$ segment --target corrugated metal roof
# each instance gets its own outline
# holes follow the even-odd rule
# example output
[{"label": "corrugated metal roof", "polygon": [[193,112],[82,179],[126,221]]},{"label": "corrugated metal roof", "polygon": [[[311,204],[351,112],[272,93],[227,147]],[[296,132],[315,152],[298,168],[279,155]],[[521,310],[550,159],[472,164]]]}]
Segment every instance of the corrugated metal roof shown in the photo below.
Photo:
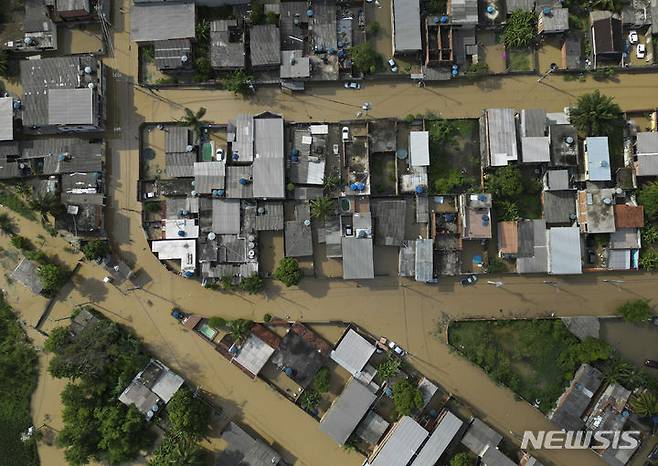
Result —
[{"label": "corrugated metal roof", "polygon": [[0,179],[8,179],[20,177],[21,175],[17,162],[13,162],[7,161],[7,156],[0,156]]},{"label": "corrugated metal roof", "polygon": [[567,224],[572,223],[575,219],[576,208],[575,203],[575,193],[572,191],[543,191],[543,216],[547,224]]},{"label": "corrugated metal roof", "polygon": [[277,202],[259,201],[257,205],[257,211],[255,221],[255,227],[257,231],[278,231],[283,230],[284,224],[284,219],[283,202]]},{"label": "corrugated metal roof", "polygon": [[245,54],[244,35],[237,25],[237,20],[218,20],[210,22],[210,37],[211,41],[210,52],[211,64],[213,68],[222,69],[236,69],[245,67]]},{"label": "corrugated metal roof", "polygon": [[90,12],[90,4],[89,0],[56,0],[56,10],[60,12],[65,11],[83,11]]},{"label": "corrugated metal roof", "polygon": [[369,461],[369,466],[406,466],[428,436],[428,431],[418,424],[415,420],[408,416],[403,416],[395,425],[385,438],[383,447],[377,453],[373,460]]},{"label": "corrugated metal roof", "polygon": [[[226,166],[225,192],[226,198],[240,198],[244,199],[253,198],[252,170],[252,166]],[[241,184],[239,180],[244,179],[248,181],[246,184]]]},{"label": "corrugated metal roof", "polygon": [[658,154],[637,154],[636,176],[654,176],[658,175]]},{"label": "corrugated metal roof", "polygon": [[55,125],[76,125],[97,124],[94,101],[95,91],[89,88],[79,88],[75,89],[51,89],[48,93],[48,124]]},{"label": "corrugated metal roof", "polygon": [[638,132],[637,137],[636,146],[637,154],[658,154],[658,132]]},{"label": "corrugated metal roof", "polygon": [[196,161],[196,154],[192,152],[174,152],[165,154],[165,172],[168,177],[178,178],[181,177],[190,177],[194,176],[194,165]]},{"label": "corrugated metal roof", "polygon": [[502,441],[502,435],[495,431],[488,425],[476,417],[470,425],[462,439],[461,443],[477,456],[482,456],[488,448],[494,448]]},{"label": "corrugated metal roof", "polygon": [[251,27],[250,32],[250,54],[252,67],[264,67],[279,66],[281,62],[280,49],[280,36],[278,27],[276,25],[268,24],[266,25],[256,25]]},{"label": "corrugated metal roof", "polygon": [[410,164],[413,166],[430,166],[429,140],[429,131],[411,131],[409,134],[409,148]]},{"label": "corrugated metal roof", "polygon": [[486,109],[487,119],[487,131],[489,158],[491,166],[507,166],[509,161],[514,161],[518,160],[516,123],[514,109],[508,108]]},{"label": "corrugated metal roof", "polygon": [[495,448],[489,448],[482,457],[482,462],[487,466],[517,466],[518,464],[510,459],[503,453],[499,450]]},{"label": "corrugated metal roof", "polygon": [[292,50],[294,51],[282,51],[281,54],[280,77],[283,79],[295,79],[308,78],[310,75],[310,58],[307,56],[302,56],[302,52]]},{"label": "corrugated metal roof", "polygon": [[235,140],[232,144],[232,155],[238,155],[238,162],[249,162],[253,161],[255,132],[254,131],[254,119],[252,115],[244,114],[239,114],[235,120]]},{"label": "corrugated metal roof", "polygon": [[309,27],[313,32],[313,39],[318,51],[326,51],[332,48],[338,48],[337,29],[337,9],[336,2],[328,0],[318,1],[313,2],[313,7],[314,15],[309,21]]},{"label": "corrugated metal roof", "polygon": [[345,444],[351,434],[369,409],[371,405],[376,399],[376,395],[370,388],[363,384],[355,378],[351,378],[338,398],[329,409],[320,421],[320,430],[324,432],[341,445]]},{"label": "corrugated metal roof", "polygon": [[448,3],[450,10],[449,14],[451,23],[458,24],[476,25],[479,21],[478,12],[478,4],[477,0],[453,0]]},{"label": "corrugated metal roof", "polygon": [[304,225],[304,220],[297,220],[293,221],[287,221],[285,224],[285,253],[286,257],[300,257],[309,256],[313,255],[312,235],[310,226]]},{"label": "corrugated metal roof", "polygon": [[13,97],[0,97],[0,141],[9,141],[13,140]]},{"label": "corrugated metal roof", "polygon": [[393,18],[393,53],[400,53],[418,51],[421,49],[420,15],[420,7],[419,0],[393,0],[392,8]]},{"label": "corrugated metal roof", "polygon": [[218,234],[236,234],[240,233],[240,200],[234,199],[212,199],[212,231]]},{"label": "corrugated metal roof", "polygon": [[399,247],[404,238],[406,214],[406,200],[387,200],[385,201],[379,201],[376,205],[376,244],[381,245]]},{"label": "corrugated metal roof", "polygon": [[330,258],[337,258],[342,257],[342,247],[340,223],[338,216],[333,216],[325,219],[325,229],[326,255]]},{"label": "corrugated metal roof", "polygon": [[415,255],[415,280],[421,282],[430,282],[434,279],[433,262],[433,239],[419,239],[415,241],[416,248]]},{"label": "corrugated metal roof", "polygon": [[608,141],[608,136],[603,137],[588,137],[585,142],[586,148],[586,155],[588,167],[588,179],[591,181],[611,181],[611,176],[610,159]]},{"label": "corrugated metal roof", "polygon": [[580,239],[580,232],[578,227],[555,227],[548,230],[549,273],[554,274],[578,274],[582,273],[582,269]]},{"label": "corrugated metal roof", "polygon": [[225,189],[225,178],[226,166],[224,162],[195,162],[193,165],[193,174],[195,178],[195,183],[194,187],[197,192],[203,194],[210,194],[214,190]]},{"label": "corrugated metal roof", "polygon": [[420,451],[417,456],[411,464],[411,466],[434,466],[438,461],[441,456],[446,450],[459,431],[463,424],[462,420],[449,411],[445,411],[445,413],[425,444]]},{"label": "corrugated metal roof", "polygon": [[345,334],[336,347],[331,353],[331,359],[346,370],[352,375],[356,375],[361,372],[377,349],[374,345],[354,330],[350,328]]},{"label": "corrugated metal roof", "polygon": [[192,142],[192,131],[188,127],[177,125],[166,125],[164,129],[165,133],[165,152],[187,152]]},{"label": "corrugated metal roof", "polygon": [[629,270],[631,267],[631,251],[627,249],[612,249],[608,251],[607,261],[607,265],[608,269],[615,270]]},{"label": "corrugated metal roof", "polygon": [[232,421],[228,427],[222,434],[221,438],[228,444],[219,454],[217,460],[217,464],[224,466],[269,466],[279,464],[281,457],[276,451],[258,439],[254,438]]},{"label": "corrugated metal roof", "polygon": [[258,118],[254,120],[255,138],[254,145],[255,157],[253,163],[253,196],[257,198],[285,198],[285,172],[283,122],[283,118]]},{"label": "corrugated metal roof", "polygon": [[533,11],[534,5],[534,0],[506,0],[507,13],[510,13],[516,10]]},{"label": "corrugated metal roof", "polygon": [[545,110],[541,109],[523,109],[521,112],[521,137],[540,137],[545,136],[548,128],[546,114]]},{"label": "corrugated metal roof", "polygon": [[342,243],[343,265],[343,279],[374,279],[373,243],[371,238],[342,237]]},{"label": "corrugated metal roof", "polygon": [[174,70],[182,68],[191,67],[192,63],[191,46],[191,41],[188,39],[171,39],[169,40],[155,41],[153,45],[156,65],[159,70]]},{"label": "corrugated metal roof", "polygon": [[550,162],[550,148],[549,137],[525,137],[521,138],[522,160],[525,163],[535,163]]},{"label": "corrugated metal roof", "polygon": [[195,3],[187,0],[176,2],[140,3],[133,4],[131,14],[131,39],[136,42],[146,42],[171,39],[190,39],[195,37]]},{"label": "corrugated metal roof", "polygon": [[[80,172],[101,172],[103,161],[103,145],[73,138],[41,138],[22,142],[22,158],[44,158],[43,175]],[[60,160],[60,155],[65,155],[64,160]]]}]

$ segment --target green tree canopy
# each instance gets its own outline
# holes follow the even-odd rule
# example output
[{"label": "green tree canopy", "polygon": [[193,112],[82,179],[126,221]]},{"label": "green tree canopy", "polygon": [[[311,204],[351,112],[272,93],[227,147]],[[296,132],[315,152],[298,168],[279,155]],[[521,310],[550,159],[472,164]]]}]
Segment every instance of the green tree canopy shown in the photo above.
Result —
[{"label": "green tree canopy", "polygon": [[251,275],[252,276],[242,278],[239,286],[241,290],[248,292],[250,294],[256,294],[262,292],[264,289],[265,285],[263,280],[257,272]]},{"label": "green tree canopy", "polygon": [[391,354],[389,354],[385,360],[381,362],[377,368],[377,373],[382,379],[386,380],[392,377],[398,373],[402,364],[401,359]]},{"label": "green tree canopy", "polygon": [[570,110],[570,121],[578,130],[582,134],[589,136],[605,136],[624,123],[621,110],[618,104],[615,102],[613,97],[602,95],[598,89],[591,93],[581,95],[577,100],[575,105]]},{"label": "green tree canopy", "polygon": [[288,287],[296,285],[301,281],[303,274],[296,259],[291,257],[284,257],[280,262],[274,273],[274,277],[278,280],[282,282]]},{"label": "green tree canopy", "polygon": [[15,235],[11,238],[10,242],[13,246],[22,251],[30,251],[34,250],[34,245],[30,239],[20,235]]},{"label": "green tree canopy", "polygon": [[38,266],[37,273],[41,281],[43,288],[42,293],[46,296],[54,296],[60,289],[68,279],[69,273],[64,267],[53,263],[49,263]]},{"label": "green tree canopy", "polygon": [[449,464],[451,466],[473,466],[474,462],[470,454],[465,452],[461,452],[463,453],[459,453],[451,458]]},{"label": "green tree canopy", "polygon": [[650,417],[658,414],[658,402],[655,395],[647,390],[646,390],[638,395],[632,398],[630,405],[633,410],[638,416],[643,417]]},{"label": "green tree canopy", "polygon": [[618,307],[616,312],[623,317],[626,322],[640,322],[649,320],[653,314],[651,307],[648,300],[642,299],[629,301]]},{"label": "green tree canopy", "polygon": [[335,213],[336,207],[335,201],[332,199],[324,196],[310,201],[311,216],[319,220],[325,220],[329,216]]},{"label": "green tree canopy", "polygon": [[215,316],[208,318],[208,325],[213,328],[216,329],[225,328],[227,324],[227,320],[221,317]]},{"label": "green tree canopy", "polygon": [[210,411],[208,407],[202,400],[197,397],[186,387],[181,387],[174,395],[168,404],[166,410],[169,420],[172,432],[183,433],[191,438],[198,439],[203,437],[208,433],[210,418]]},{"label": "green tree canopy", "polygon": [[369,42],[363,42],[363,43],[356,45],[351,48],[351,53],[353,65],[363,74],[371,74],[376,72],[377,66],[381,59],[380,57]]},{"label": "green tree canopy", "polygon": [[423,401],[421,392],[417,385],[413,383],[408,379],[403,379],[393,385],[393,397],[396,413],[400,416],[410,415],[418,411],[422,406]]},{"label": "green tree canopy", "polygon": [[16,226],[14,222],[12,217],[8,214],[3,211],[0,215],[0,231],[5,234],[10,236],[14,234],[16,230]]},{"label": "green tree canopy", "polygon": [[237,319],[235,320],[231,320],[226,322],[226,327],[229,333],[237,343],[245,340],[251,333],[251,328],[253,327],[253,323],[251,320],[241,319]]},{"label": "green tree canopy", "polygon": [[639,191],[638,196],[638,201],[644,208],[645,215],[651,220],[658,220],[658,181],[652,181],[643,185]]},{"label": "green tree canopy", "polygon": [[508,199],[506,200],[517,198],[523,191],[523,180],[519,167],[512,165],[497,168],[493,173],[488,174],[486,181],[486,187],[493,194],[495,198],[504,199]]},{"label": "green tree canopy", "polygon": [[313,388],[319,393],[324,393],[330,390],[330,385],[331,377],[330,370],[326,367],[321,367],[315,375],[313,381]]},{"label": "green tree canopy", "polygon": [[29,207],[40,214],[44,222],[48,222],[48,215],[58,216],[62,212],[63,208],[59,198],[50,192],[45,194],[36,194],[29,200]]},{"label": "green tree canopy", "polygon": [[109,463],[115,465],[124,463],[138,456],[140,450],[147,448],[151,445],[153,439],[148,431],[149,426],[142,413],[141,414],[133,404],[129,407],[119,404],[94,408],[95,417],[99,420],[99,427],[100,439],[97,446],[104,452],[104,458]]},{"label": "green tree canopy", "polygon": [[87,260],[96,260],[105,258],[109,252],[109,244],[105,241],[97,240],[93,240],[88,242],[84,245],[82,250],[84,255]]},{"label": "green tree canopy", "polygon": [[184,114],[183,118],[179,121],[185,126],[192,127],[194,131],[197,141],[200,136],[202,127],[208,123],[202,119],[208,110],[204,107],[201,107],[195,112],[188,108],[184,108]]},{"label": "green tree canopy", "polygon": [[204,452],[194,440],[184,435],[174,435],[166,435],[163,441],[154,452],[148,464],[150,466],[205,466]]},{"label": "green tree canopy", "polygon": [[225,89],[231,92],[235,95],[247,95],[251,91],[251,87],[253,82],[253,77],[245,72],[245,70],[237,70],[227,75],[223,81],[223,85]]},{"label": "green tree canopy", "polygon": [[307,388],[300,397],[299,402],[300,406],[305,410],[309,412],[314,411],[317,407],[320,401],[320,395],[315,389],[311,388]]},{"label": "green tree canopy", "polygon": [[507,48],[525,48],[533,45],[537,34],[536,19],[534,12],[522,10],[516,10],[511,13],[507,19],[503,33],[503,42]]}]

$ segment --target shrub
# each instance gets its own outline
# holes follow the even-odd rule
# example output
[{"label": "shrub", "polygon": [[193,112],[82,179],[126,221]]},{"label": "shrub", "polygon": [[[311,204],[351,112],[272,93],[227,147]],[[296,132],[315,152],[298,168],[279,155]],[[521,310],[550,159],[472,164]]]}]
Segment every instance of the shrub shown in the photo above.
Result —
[{"label": "shrub", "polygon": [[654,271],[658,271],[658,250],[651,248],[644,248],[641,250],[639,264],[641,268],[647,271],[653,272]]},{"label": "shrub", "polygon": [[386,380],[397,374],[399,372],[402,362],[399,358],[389,354],[387,358],[377,367],[377,372],[382,379]]},{"label": "shrub", "polygon": [[505,262],[501,259],[497,257],[490,257],[488,263],[487,273],[492,274],[497,274],[507,272],[507,266]]},{"label": "shrub", "polygon": [[218,329],[225,328],[227,324],[227,320],[221,317],[215,316],[210,318],[209,317],[207,324],[211,327],[215,329]]},{"label": "shrub", "polygon": [[34,250],[34,246],[31,240],[23,236],[19,235],[14,235],[10,241],[13,246],[22,251],[30,251]]},{"label": "shrub", "polygon": [[651,307],[648,301],[643,299],[639,299],[637,300],[629,301],[620,306],[615,312],[620,315],[628,322],[640,322],[649,320],[653,314]]},{"label": "shrub", "polygon": [[266,322],[266,323],[271,321],[272,319],[272,315],[268,313],[265,313],[263,317],[263,321]]},{"label": "shrub", "polygon": [[393,399],[396,413],[400,416],[410,415],[421,409],[423,401],[419,387],[407,379],[403,379],[395,384],[393,387]]},{"label": "shrub", "polygon": [[174,432],[179,432],[196,439],[203,437],[208,431],[210,411],[206,405],[186,387],[181,387],[174,395],[171,399],[166,408],[171,428]]},{"label": "shrub", "polygon": [[51,263],[40,265],[37,270],[37,273],[41,281],[43,288],[42,293],[44,296],[51,297],[55,295],[61,288],[68,278],[68,271],[63,267],[59,265]]},{"label": "shrub", "polygon": [[87,260],[95,260],[102,259],[106,257],[109,251],[109,247],[106,241],[97,240],[93,240],[88,242],[84,245],[82,250],[84,255]]},{"label": "shrub", "polygon": [[240,289],[249,293],[250,294],[255,294],[263,291],[265,286],[263,279],[256,272],[250,276],[243,278],[240,283]]},{"label": "shrub", "polygon": [[319,404],[320,400],[320,394],[312,388],[309,388],[304,391],[300,397],[299,402],[301,407],[308,412],[312,412],[316,409]]},{"label": "shrub", "polygon": [[496,197],[504,199],[512,199],[518,197],[523,191],[523,181],[520,170],[517,166],[510,165],[498,168],[495,171],[488,175],[486,185],[488,190]]},{"label": "shrub", "polygon": [[490,72],[489,66],[484,62],[480,62],[476,63],[470,63],[464,74],[465,77],[471,80],[476,80],[487,76]]},{"label": "shrub", "polygon": [[161,211],[162,209],[162,204],[159,202],[146,202],[148,203],[144,203],[144,208],[147,212],[156,213]]},{"label": "shrub", "polygon": [[467,452],[463,452],[454,456],[450,459],[449,466],[472,466],[474,463],[473,459]]},{"label": "shrub", "polygon": [[645,214],[650,220],[658,220],[658,181],[653,181],[643,185],[638,194],[638,202],[643,205]]},{"label": "shrub", "polygon": [[223,84],[225,89],[231,92],[235,95],[247,95],[251,91],[251,87],[253,80],[253,76],[249,75],[243,70],[237,70],[230,74],[223,80]]},{"label": "shrub", "polygon": [[330,383],[331,377],[329,369],[326,367],[321,367],[316,374],[313,380],[313,389],[319,393],[324,393],[330,390]]},{"label": "shrub", "polygon": [[507,19],[503,34],[503,42],[507,48],[524,48],[528,47],[534,43],[536,35],[536,18],[534,12],[519,10],[514,10]]},{"label": "shrub", "polygon": [[353,65],[361,72],[365,74],[376,72],[377,66],[381,58],[374,49],[370,43],[365,42],[352,47],[351,52]]},{"label": "shrub", "polygon": [[296,285],[301,281],[303,274],[299,267],[297,260],[291,257],[284,257],[280,262],[274,273],[274,277],[278,280],[282,282],[288,287]]},{"label": "shrub", "polygon": [[373,21],[368,25],[367,30],[367,34],[372,35],[374,35],[373,36],[378,34],[381,28],[380,24],[376,21]]}]

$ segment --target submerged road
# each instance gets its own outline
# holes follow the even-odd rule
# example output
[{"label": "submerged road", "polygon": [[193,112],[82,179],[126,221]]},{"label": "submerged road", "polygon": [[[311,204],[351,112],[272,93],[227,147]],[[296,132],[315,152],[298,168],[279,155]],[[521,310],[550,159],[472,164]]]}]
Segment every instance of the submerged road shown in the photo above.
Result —
[{"label": "submerged road", "polygon": [[[251,381],[193,334],[184,331],[168,314],[173,305],[198,314],[261,319],[264,313],[311,321],[351,320],[376,335],[386,335],[408,349],[415,367],[472,406],[484,420],[514,439],[526,429],[552,429],[545,417],[524,402],[515,401],[510,391],[496,386],[483,372],[452,352],[436,335],[441,323],[450,319],[477,317],[535,317],[551,315],[608,315],[622,302],[635,298],[658,299],[655,277],[645,274],[551,278],[560,288],[547,285],[543,276],[503,277],[504,287],[488,286],[483,279],[473,287],[463,288],[450,278],[433,287],[388,276],[362,283],[305,279],[299,288],[282,289],[276,284],[269,285],[266,296],[223,294],[204,289],[198,283],[168,273],[150,252],[142,229],[137,190],[139,171],[139,126],[144,122],[167,122],[181,117],[184,108],[207,107],[206,120],[223,124],[240,112],[270,111],[282,114],[289,121],[336,121],[353,118],[364,100],[372,103],[371,117],[398,117],[430,111],[446,117],[477,116],[483,107],[543,108],[549,111],[560,111],[582,93],[598,89],[615,97],[624,110],[639,110],[658,106],[656,75],[625,75],[612,82],[568,81],[554,75],[538,85],[535,77],[508,77],[471,84],[452,82],[419,88],[410,83],[367,82],[361,91],[351,91],[335,85],[311,85],[306,93],[290,96],[272,88],[260,89],[252,99],[240,99],[224,91],[172,89],[153,91],[137,86],[137,46],[130,41],[130,0],[123,0],[123,8],[114,8],[114,56],[104,61],[112,73],[108,88],[108,130],[106,227],[114,247],[150,281],[140,290],[125,293],[111,287],[92,297],[80,285],[54,307],[48,329],[74,305],[92,300],[110,317],[133,328],[155,354],[220,401],[228,416],[238,416],[298,463],[313,466],[359,465],[363,458],[339,448],[318,429],[318,424],[260,381]],[[537,456],[559,466],[604,464],[589,451],[542,451]],[[102,271],[86,263],[78,273],[81,284],[102,280]],[[601,278],[625,280],[622,285],[605,284]]]}]

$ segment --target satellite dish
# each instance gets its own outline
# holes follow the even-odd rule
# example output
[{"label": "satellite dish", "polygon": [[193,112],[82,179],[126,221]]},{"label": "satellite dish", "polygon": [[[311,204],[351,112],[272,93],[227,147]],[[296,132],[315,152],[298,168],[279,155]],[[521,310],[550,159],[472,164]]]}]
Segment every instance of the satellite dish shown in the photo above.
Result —
[{"label": "satellite dish", "polygon": [[207,237],[209,241],[215,240],[216,236],[217,235],[213,232],[210,232]]},{"label": "satellite dish", "polygon": [[84,69],[85,74],[89,74],[88,75],[92,73],[92,68],[90,66],[86,66]]},{"label": "satellite dish", "polygon": [[87,85],[88,88],[93,90],[95,87],[95,83],[91,82]]},{"label": "satellite dish", "polygon": [[303,223],[307,227],[311,225],[311,220],[309,219],[305,219]]},{"label": "satellite dish", "polygon": [[182,55],[181,58],[181,63],[185,64],[188,60],[189,59],[187,55]]}]

